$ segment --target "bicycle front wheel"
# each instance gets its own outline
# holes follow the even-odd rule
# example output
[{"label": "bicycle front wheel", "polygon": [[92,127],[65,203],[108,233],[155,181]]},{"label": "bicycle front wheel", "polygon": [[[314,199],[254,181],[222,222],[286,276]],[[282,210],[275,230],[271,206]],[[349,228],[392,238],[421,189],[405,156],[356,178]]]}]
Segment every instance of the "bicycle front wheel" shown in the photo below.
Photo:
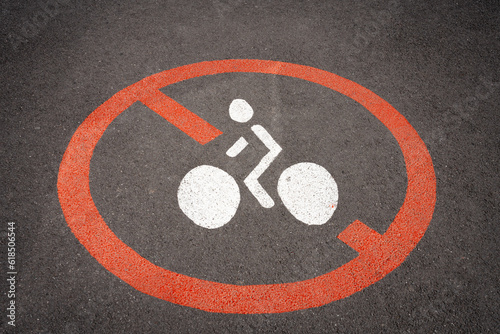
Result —
[{"label": "bicycle front wheel", "polygon": [[240,202],[240,192],[237,184],[233,177],[223,170],[213,166],[203,165],[194,168],[185,175],[180,184],[177,195],[179,206],[183,213],[196,224],[202,227],[210,229],[218,228],[226,224],[232,219],[236,212]]}]

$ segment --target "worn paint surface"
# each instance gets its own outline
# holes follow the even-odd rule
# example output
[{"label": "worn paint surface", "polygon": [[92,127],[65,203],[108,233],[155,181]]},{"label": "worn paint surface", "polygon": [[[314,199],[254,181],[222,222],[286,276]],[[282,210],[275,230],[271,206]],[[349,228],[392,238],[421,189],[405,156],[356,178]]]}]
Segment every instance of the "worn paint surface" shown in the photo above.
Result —
[{"label": "worn paint surface", "polygon": [[[148,77],[116,94],[93,112],[76,131],[67,149],[60,167],[58,181],[59,198],[67,221],[74,234],[93,256],[111,272],[138,290],[156,297],[179,304],[213,312],[236,313],[278,313],[320,306],[348,296],[378,281],[402,263],[425,233],[432,217],[436,196],[436,182],[431,158],[423,142],[408,121],[383,99],[360,85],[331,73],[310,67],[281,62],[243,59],[204,62],[180,67]],[[116,237],[101,217],[90,195],[89,182],[89,167],[94,147],[110,123],[137,99],[143,102],[200,143],[206,143],[218,136],[221,132],[164,95],[158,93],[158,89],[173,83],[196,77],[226,72],[252,72],[276,74],[298,78],[319,84],[344,94],[362,105],[385,125],[398,142],[405,159],[408,183],[405,201],[388,230],[382,235],[359,221],[354,222],[337,237],[359,252],[359,256],[342,266],[326,274],[308,280],[281,284],[243,285],[226,284],[199,279],[176,273],[157,266],[142,257]]]}]

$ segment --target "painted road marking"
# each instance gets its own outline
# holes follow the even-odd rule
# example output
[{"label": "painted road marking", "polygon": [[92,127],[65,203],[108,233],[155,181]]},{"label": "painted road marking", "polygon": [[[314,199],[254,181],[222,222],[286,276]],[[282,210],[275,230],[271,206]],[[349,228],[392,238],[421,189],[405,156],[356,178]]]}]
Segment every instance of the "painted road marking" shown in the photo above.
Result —
[{"label": "painted road marking", "polygon": [[233,157],[233,158],[240,154],[246,147],[248,144],[248,143],[245,138],[241,137],[235,142],[235,144],[228,149],[226,153],[229,157]]},{"label": "painted road marking", "polygon": [[321,225],[326,223],[332,216],[337,207],[338,199],[338,188],[334,179],[326,169],[314,163],[299,163],[289,167],[283,171],[278,181],[278,193],[284,205],[297,220],[309,225]]},{"label": "painted road marking", "polygon": [[[258,179],[269,167],[276,158],[282,149],[274,140],[264,127],[260,125],[254,125],[250,128],[254,133],[264,144],[269,150],[269,151],[260,161],[257,165],[244,180],[244,183],[252,194],[258,201],[262,207],[269,208],[274,206],[274,201],[258,181]],[[242,99],[236,99],[231,102],[229,109],[230,118],[240,123],[244,123],[248,121],[253,117],[254,111],[248,102]],[[248,144],[244,138],[240,138],[226,153],[231,157],[236,157]]]},{"label": "painted road marking", "polygon": [[258,181],[258,178],[266,171],[282,150],[282,148],[277,144],[269,133],[260,125],[255,125],[250,128],[255,134],[265,145],[270,150],[261,160],[258,164],[243,181],[250,191],[262,206],[266,208],[270,208],[274,206],[274,201],[261,185]]},{"label": "painted road marking", "polygon": [[188,172],[181,181],[178,191],[178,202],[181,209],[186,216],[199,226],[211,229],[218,228],[226,224],[234,217],[240,202],[240,193],[239,188],[234,178],[224,171],[216,167],[206,165],[202,165],[195,168]]},{"label": "painted road marking", "polygon": [[174,100],[167,96],[157,89],[152,89],[141,93],[140,101],[171,123],[185,133],[197,141],[201,144],[205,144],[223,133],[210,124],[178,103]]},{"label": "painted road marking", "polygon": [[[275,61],[240,59],[202,62],[179,67],[150,76],[118,92],[91,113],[78,128],[70,141],[61,163],[58,176],[58,195],[65,218],[75,236],[96,260],[112,273],[139,291],[170,302],[211,312],[234,313],[280,313],[321,306],[349,296],[378,281],[401,264],[422,238],[432,218],[436,199],[436,181],[432,161],[423,141],[408,121],[387,102],[371,91],[349,80],[328,72],[307,66]],[[163,87],[185,80],[220,73],[260,73],[286,76],[306,80],[334,90],[358,102],[383,123],[396,139],[404,157],[408,181],[405,200],[385,234],[380,234],[357,220],[338,235],[339,239],[360,253],[357,257],[335,270],[308,280],[279,284],[245,285],[226,284],[204,280],[173,272],[155,265],[141,256],[118,238],[107,225],[97,210],[90,192],[89,181],[90,163],[95,146],[111,122],[120,114],[137,101],[158,106],[151,94]],[[217,137],[220,131],[184,111],[169,99],[161,97],[160,112],[166,114],[166,118],[194,139],[203,144]],[[178,111],[179,118],[193,119],[193,124],[182,124],[175,116]],[[169,104],[173,105],[172,109],[164,107]]]},{"label": "painted road marking", "polygon": [[[325,168],[313,163],[298,163],[286,169],[281,175],[278,182],[278,192],[285,206],[296,219],[309,225],[321,225],[326,223],[332,216],[337,207],[338,199],[338,187],[332,176]],[[274,206],[274,201],[257,180],[277,157],[282,149],[262,125],[255,125],[250,128],[269,150],[259,163],[244,180],[245,185],[263,207],[270,208]],[[229,109],[230,117],[243,123],[251,119],[253,115],[253,109],[245,100],[237,99],[231,103]],[[231,157],[236,157],[249,143],[241,136],[228,150],[226,154]],[[187,187],[186,183],[197,182],[197,186],[201,188],[213,188],[212,181],[207,173],[207,184],[203,185],[203,178],[185,178],[180,186]],[[183,195],[181,199],[187,202],[181,204],[179,199],[180,206],[189,218],[193,220],[192,215],[185,212],[186,203],[199,203],[191,198]],[[206,207],[208,219],[213,216],[211,208]],[[227,221],[223,224],[207,225],[211,228],[223,226]],[[220,196],[210,196],[211,200],[216,201]],[[201,219],[201,213],[196,212],[197,220]],[[204,226],[208,224],[195,222],[198,226]],[[206,208],[200,202],[199,208]],[[197,191],[194,186],[191,191]],[[221,206],[224,206],[224,200],[222,200]],[[204,200],[202,195],[200,201]]]},{"label": "painted road marking", "polygon": [[242,99],[234,99],[230,105],[229,110],[230,117],[235,121],[242,123],[244,123],[248,121],[252,118],[254,113],[253,109],[248,103],[248,102]]}]

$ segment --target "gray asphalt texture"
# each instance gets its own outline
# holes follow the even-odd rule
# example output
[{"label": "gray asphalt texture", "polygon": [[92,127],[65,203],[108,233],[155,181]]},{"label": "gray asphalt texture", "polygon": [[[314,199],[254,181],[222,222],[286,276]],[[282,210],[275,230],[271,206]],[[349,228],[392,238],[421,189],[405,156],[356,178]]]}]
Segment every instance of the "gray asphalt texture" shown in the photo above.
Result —
[{"label": "gray asphalt texture", "polygon": [[[62,0],[24,3],[2,0],[0,73],[1,79],[1,277],[0,332],[28,333],[500,333],[498,239],[499,235],[500,61],[500,4],[496,1],[240,1],[91,1]],[[415,128],[431,153],[437,178],[437,204],[428,231],[406,261],[380,281],[351,296],[317,308],[280,314],[243,315],[211,313],[170,303],[139,292],[103,268],[77,240],[66,224],[56,192],[59,163],[74,132],[89,114],[118,91],[150,75],[179,66],[208,60],[239,59],[275,60],[311,66],[340,75],[369,89],[393,105]],[[90,185],[94,202],[110,228],[124,242],[153,263],[181,274],[224,283],[253,284],[293,282],[319,276],[351,260],[358,254],[336,237],[356,218],[383,234],[404,201],[407,180],[403,157],[396,141],[382,124],[357,103],[339,93],[302,80],[259,74],[223,74],[189,80],[164,88],[163,92],[225,132],[205,147],[198,144],[143,105],[136,103],[113,122],[96,147],[91,164]],[[179,182],[190,168],[207,163],[227,170],[238,181],[243,199],[234,220],[220,229],[207,230],[193,224],[177,207],[176,193]],[[311,227],[294,220],[279,200],[275,183],[284,168],[301,161],[312,161],[329,169],[339,186],[339,207],[326,225]],[[284,150],[260,180],[278,204],[272,209],[263,209],[241,182],[267,151],[246,125],[230,120],[227,107],[234,98],[245,98],[256,111],[251,123],[263,125]],[[17,283],[16,288],[16,328],[7,324],[7,222],[16,222]],[[251,143],[238,158],[228,158],[224,152],[242,135]]]}]

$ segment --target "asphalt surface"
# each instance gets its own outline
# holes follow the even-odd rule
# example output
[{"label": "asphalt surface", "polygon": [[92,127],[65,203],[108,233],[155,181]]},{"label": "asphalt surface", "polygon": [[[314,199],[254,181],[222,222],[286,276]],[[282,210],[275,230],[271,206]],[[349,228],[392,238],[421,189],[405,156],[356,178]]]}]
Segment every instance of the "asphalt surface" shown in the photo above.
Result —
[{"label": "asphalt surface", "polygon": [[[26,4],[2,0],[1,84],[1,283],[0,332],[37,333],[499,333],[499,180],[500,4],[496,1],[445,1],[441,2],[383,1],[140,1],[43,1]],[[352,80],[383,98],[402,114],[419,134],[432,157],[437,187],[435,211],[426,233],[404,262],[381,280],[348,297],[318,307],[284,313],[244,314],[215,313],[179,305],[139,292],[99,264],[73,234],[62,212],[57,186],[60,165],[71,138],[85,118],[117,92],[153,74],[184,65],[222,59],[265,59],[311,66]],[[107,225],[118,238],[151,263],[177,273],[209,281],[240,285],[281,284],[311,279],[335,269],[357,257],[357,252],[336,237],[357,219],[383,235],[404,202],[408,180],[400,147],[388,129],[360,104],[335,91],[308,81],[271,74],[229,73],[191,79],[163,88],[162,92],[224,132],[203,147],[138,101],[112,121],[94,150],[90,166],[90,190],[94,202]],[[218,166],[236,178],[241,191],[241,204],[231,223],[210,231],[194,224],[178,208],[176,191],[182,178],[192,168],[204,164]],[[280,201],[275,182],[286,167],[307,160],[328,168],[339,187],[339,205],[329,223],[310,227],[295,220]],[[277,205],[271,209],[263,209],[242,182],[267,151],[247,125],[231,121],[227,108],[236,97],[247,100],[256,112],[250,123],[263,125],[284,150],[260,180]],[[8,250],[9,222],[15,222],[15,297],[9,297]],[[237,158],[229,158],[224,152],[242,135],[251,143]],[[15,300],[15,328],[6,308]]]}]

